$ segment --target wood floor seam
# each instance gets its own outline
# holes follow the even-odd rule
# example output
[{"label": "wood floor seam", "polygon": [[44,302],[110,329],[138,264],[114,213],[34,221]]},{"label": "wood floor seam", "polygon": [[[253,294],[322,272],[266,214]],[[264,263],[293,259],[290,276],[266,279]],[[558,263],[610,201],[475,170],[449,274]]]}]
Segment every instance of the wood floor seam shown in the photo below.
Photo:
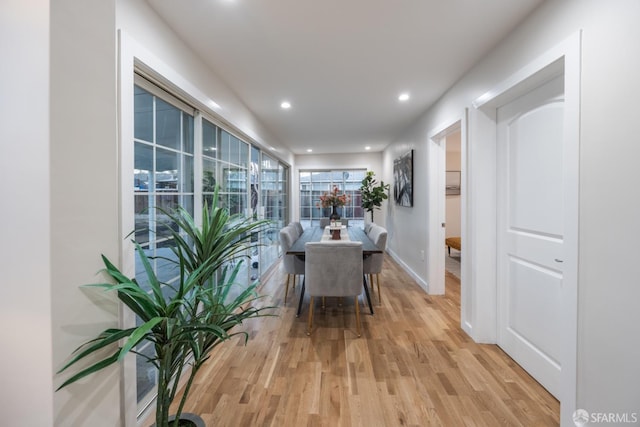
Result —
[{"label": "wood floor seam", "polygon": [[198,413],[209,426],[325,426],[329,427],[462,426],[486,427],[503,426],[559,426],[559,402],[498,347],[490,344],[476,344],[460,327],[460,281],[450,273],[445,276],[445,295],[428,295],[392,258],[386,257],[380,279],[380,304],[377,292],[371,295],[376,315],[370,316],[364,296],[360,299],[362,336],[357,338],[353,301],[344,300],[340,307],[335,299],[327,299],[324,312],[319,301],[315,307],[312,336],[306,335],[309,298],[305,298],[301,317],[295,317],[301,286],[289,290],[289,298],[284,306],[284,287],[286,275],[279,266],[273,269],[260,287],[261,304],[277,306],[276,316],[248,320],[237,329],[248,331],[250,338],[246,345],[239,338],[219,346],[198,375],[184,411]]}]

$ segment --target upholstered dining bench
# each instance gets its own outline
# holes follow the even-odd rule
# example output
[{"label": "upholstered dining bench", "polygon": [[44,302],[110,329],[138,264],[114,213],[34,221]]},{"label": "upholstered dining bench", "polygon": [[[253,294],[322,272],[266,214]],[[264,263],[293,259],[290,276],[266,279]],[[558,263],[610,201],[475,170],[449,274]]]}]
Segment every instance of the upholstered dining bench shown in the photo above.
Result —
[{"label": "upholstered dining bench", "polygon": [[445,239],[445,243],[448,247],[448,251],[449,257],[451,254],[451,248],[458,249],[456,250],[461,251],[461,238],[459,237],[450,237]]}]

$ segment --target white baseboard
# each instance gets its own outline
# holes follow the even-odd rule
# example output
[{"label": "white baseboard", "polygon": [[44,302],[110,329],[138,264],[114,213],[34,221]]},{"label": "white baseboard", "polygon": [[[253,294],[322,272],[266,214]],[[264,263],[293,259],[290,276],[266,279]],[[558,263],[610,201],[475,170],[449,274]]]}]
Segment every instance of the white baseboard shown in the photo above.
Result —
[{"label": "white baseboard", "polygon": [[427,282],[425,281],[417,274],[391,249],[387,249],[387,253],[408,273],[425,292],[429,294],[429,287]]}]

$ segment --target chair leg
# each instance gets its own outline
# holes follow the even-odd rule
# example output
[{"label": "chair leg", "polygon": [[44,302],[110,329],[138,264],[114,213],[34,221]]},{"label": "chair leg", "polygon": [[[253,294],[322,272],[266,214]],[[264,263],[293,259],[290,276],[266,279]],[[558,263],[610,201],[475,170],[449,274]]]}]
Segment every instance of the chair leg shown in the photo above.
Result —
[{"label": "chair leg", "polygon": [[361,327],[360,322],[359,305],[359,301],[358,296],[355,296],[355,310],[356,314],[357,332],[357,336],[360,337],[361,337]]},{"label": "chair leg", "polygon": [[372,293],[376,292],[375,291],[373,280],[373,274],[367,274],[370,286]]},{"label": "chair leg", "polygon": [[[284,303],[286,306],[288,292],[289,286],[289,282],[291,275],[292,274],[287,274],[285,292]],[[295,282],[295,275],[294,277],[294,284]]]},{"label": "chair leg", "polygon": [[379,273],[375,273],[377,285],[378,290],[379,304],[381,304],[381,297],[380,286],[380,282]]},{"label": "chair leg", "polygon": [[308,325],[307,336],[311,336],[313,317],[313,309],[314,297],[310,295],[309,317],[308,320]]},{"label": "chair leg", "polygon": [[325,298],[323,295],[322,300],[322,309],[324,310],[326,309],[325,304]]}]

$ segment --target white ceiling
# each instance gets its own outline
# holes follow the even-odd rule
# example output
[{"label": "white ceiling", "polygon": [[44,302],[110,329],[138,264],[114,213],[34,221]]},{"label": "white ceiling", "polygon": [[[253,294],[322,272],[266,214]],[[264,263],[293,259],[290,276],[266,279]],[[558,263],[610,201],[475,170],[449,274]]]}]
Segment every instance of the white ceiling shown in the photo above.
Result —
[{"label": "white ceiling", "polygon": [[[359,153],[368,145],[372,151],[380,151],[397,137],[401,130],[420,116],[453,84],[543,0],[188,0],[147,0],[160,16],[225,82],[272,133],[295,154],[306,154],[310,147],[314,153]],[[401,91],[410,93],[410,99],[404,103],[397,100]],[[293,106],[288,110],[280,109],[280,102],[287,99]]]}]

